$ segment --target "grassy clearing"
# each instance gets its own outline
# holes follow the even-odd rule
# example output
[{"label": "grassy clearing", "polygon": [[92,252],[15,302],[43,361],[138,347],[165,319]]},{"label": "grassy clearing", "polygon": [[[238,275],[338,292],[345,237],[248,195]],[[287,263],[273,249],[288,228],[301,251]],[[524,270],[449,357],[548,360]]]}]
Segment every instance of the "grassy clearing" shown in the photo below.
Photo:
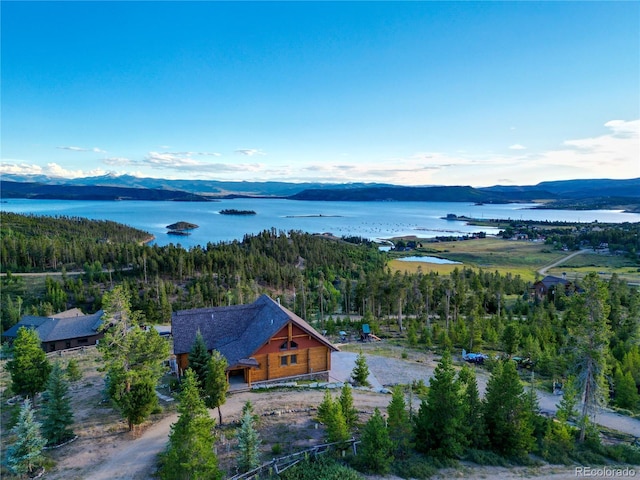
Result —
[{"label": "grassy clearing", "polygon": [[[527,280],[534,280],[537,270],[562,258],[567,253],[553,251],[547,246],[538,243],[506,240],[493,238],[453,242],[425,243],[423,247],[418,249],[418,253],[433,255],[462,263],[464,267],[475,269],[497,270],[504,274],[508,272],[514,275],[518,275]],[[392,270],[397,271],[417,272],[419,267],[424,273],[433,271],[443,275],[449,274],[457,267],[461,269],[461,265],[443,265],[420,262],[400,262],[396,260],[392,260],[389,265]]]},{"label": "grassy clearing", "polygon": [[640,266],[628,258],[616,255],[589,253],[583,253],[572,258],[558,266],[553,268],[547,272],[551,275],[561,276],[565,272],[570,279],[580,278],[584,277],[587,273],[595,271],[604,279],[608,279],[614,272],[624,281],[635,283],[640,283]]},{"label": "grassy clearing", "polygon": [[[492,271],[496,270],[503,274],[520,275],[524,280],[534,281],[537,270],[560,260],[572,252],[557,251],[544,244],[526,241],[505,240],[497,238],[487,238],[454,242],[423,243],[423,247],[416,250],[417,254],[432,255],[462,263],[462,265],[444,265],[421,262],[408,262],[392,260],[388,264],[392,271],[415,273],[421,271],[425,273],[435,272],[441,275],[448,275],[456,268],[482,269]],[[592,271],[602,272],[603,278],[609,278],[611,274],[617,273],[624,281],[640,283],[640,268],[626,257],[603,254],[587,253],[578,255],[554,268],[549,270],[547,274],[559,276],[565,271],[571,278],[581,277]]]}]

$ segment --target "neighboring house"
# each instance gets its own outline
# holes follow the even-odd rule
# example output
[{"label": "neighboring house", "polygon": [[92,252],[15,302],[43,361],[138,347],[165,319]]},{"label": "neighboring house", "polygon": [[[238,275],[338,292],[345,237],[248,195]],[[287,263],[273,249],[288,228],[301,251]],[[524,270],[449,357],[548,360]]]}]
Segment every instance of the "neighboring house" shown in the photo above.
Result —
[{"label": "neighboring house", "polygon": [[536,299],[541,300],[545,299],[554,292],[560,284],[568,294],[571,291],[573,284],[564,278],[552,276],[545,276],[543,279],[538,281],[533,284],[533,294]]},{"label": "neighboring house", "polygon": [[10,342],[14,340],[20,327],[32,328],[38,333],[43,350],[49,352],[84,346],[94,345],[104,336],[103,332],[99,331],[102,321],[103,311],[101,310],[93,314],[85,315],[79,309],[76,308],[47,317],[31,316],[24,316],[19,322],[4,333],[3,337]]},{"label": "neighboring house", "polygon": [[180,375],[188,366],[188,355],[195,341],[197,331],[201,333],[209,351],[218,350],[226,359],[228,364],[227,373],[228,380],[247,384],[291,377],[311,376],[326,379],[331,366],[331,352],[339,350],[301,318],[266,295],[262,295],[253,304],[178,311],[172,314],[172,332],[177,365]]}]

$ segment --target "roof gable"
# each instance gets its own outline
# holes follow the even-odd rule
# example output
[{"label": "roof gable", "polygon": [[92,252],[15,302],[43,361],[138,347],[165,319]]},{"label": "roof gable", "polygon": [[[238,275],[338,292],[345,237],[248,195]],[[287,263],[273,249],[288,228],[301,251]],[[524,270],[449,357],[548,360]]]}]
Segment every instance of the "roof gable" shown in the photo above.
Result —
[{"label": "roof gable", "polygon": [[230,367],[236,365],[241,361],[249,358],[272,337],[289,322],[293,322],[303,330],[316,338],[333,350],[337,350],[330,342],[299,317],[274,301],[266,295],[262,295],[253,304],[179,311],[172,314],[172,330],[175,354],[186,354],[191,350],[198,330],[202,334],[208,350],[218,350],[227,360]]}]

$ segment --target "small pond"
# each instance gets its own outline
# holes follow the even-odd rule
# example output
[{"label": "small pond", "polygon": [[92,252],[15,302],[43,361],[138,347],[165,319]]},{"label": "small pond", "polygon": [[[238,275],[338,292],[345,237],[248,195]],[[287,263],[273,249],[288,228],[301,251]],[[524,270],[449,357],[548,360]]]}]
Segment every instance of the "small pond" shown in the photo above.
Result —
[{"label": "small pond", "polygon": [[408,262],[419,262],[437,264],[461,264],[461,262],[458,262],[440,258],[431,256],[412,256],[408,257],[399,258],[398,260]]}]

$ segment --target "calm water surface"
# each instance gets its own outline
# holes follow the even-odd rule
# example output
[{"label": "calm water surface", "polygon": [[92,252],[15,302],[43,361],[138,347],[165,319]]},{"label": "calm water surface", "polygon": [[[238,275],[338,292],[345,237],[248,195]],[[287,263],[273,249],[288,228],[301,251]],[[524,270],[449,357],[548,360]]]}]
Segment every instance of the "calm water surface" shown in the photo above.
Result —
[{"label": "calm water surface", "polygon": [[[245,234],[253,234],[272,228],[285,231],[298,230],[313,233],[331,233],[337,236],[354,235],[375,240],[405,235],[413,235],[425,238],[446,235],[454,235],[484,231],[488,234],[496,234],[497,229],[467,225],[463,222],[441,219],[450,213],[476,218],[589,222],[597,221],[607,223],[640,222],[640,215],[608,210],[585,211],[549,210],[531,210],[532,204],[482,205],[457,202],[318,202],[275,199],[235,199],[216,202],[79,201],[10,199],[0,205],[1,210],[10,212],[42,215],[86,217],[92,219],[111,220],[147,231],[155,236],[155,243],[162,245],[173,243],[187,247],[242,239]],[[184,220],[199,225],[188,237],[166,235],[166,225]],[[257,215],[245,216],[220,215],[219,211],[224,209],[254,210]]]}]

